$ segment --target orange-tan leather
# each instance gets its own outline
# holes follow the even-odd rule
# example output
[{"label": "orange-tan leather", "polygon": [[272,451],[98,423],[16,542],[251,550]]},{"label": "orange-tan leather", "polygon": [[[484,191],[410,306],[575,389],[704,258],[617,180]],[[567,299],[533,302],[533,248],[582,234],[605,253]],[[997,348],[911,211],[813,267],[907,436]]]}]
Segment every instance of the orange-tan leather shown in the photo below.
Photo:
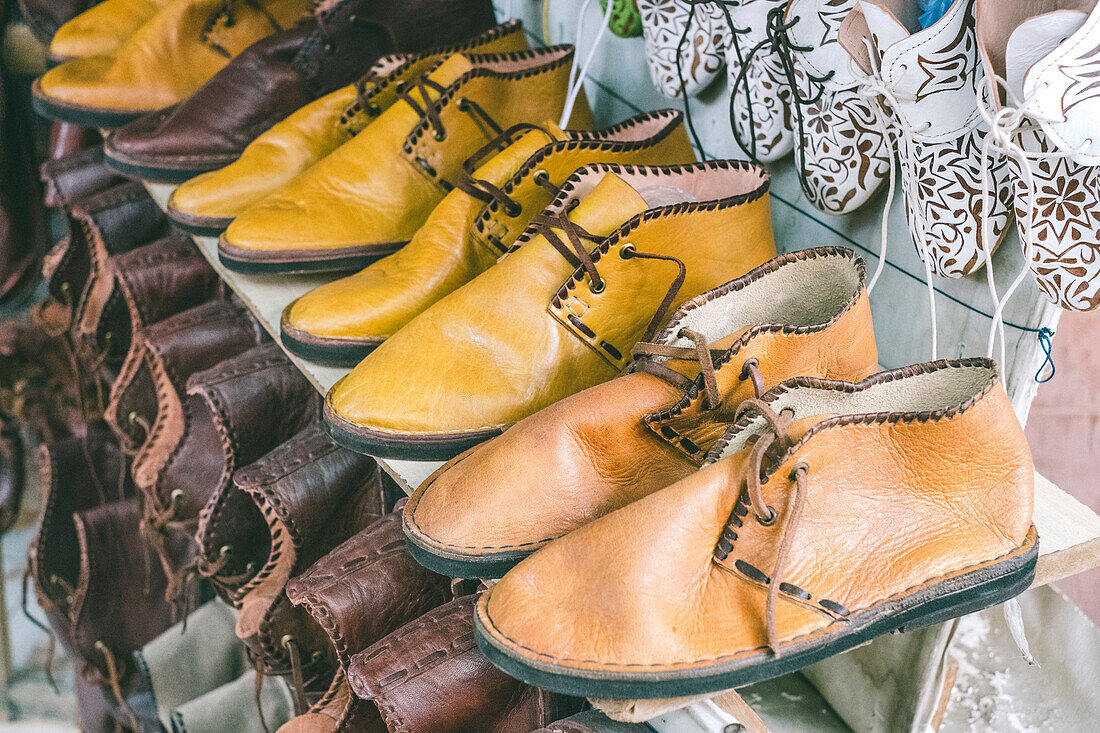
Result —
[{"label": "orange-tan leather", "polygon": [[[604,165],[585,166],[567,181],[548,211],[560,211],[578,198],[580,202],[568,217],[596,237],[608,237],[593,249],[601,255],[597,264],[605,289],[595,295],[584,268],[576,268],[541,234],[524,241],[485,273],[437,302],[386,341],[329,391],[326,409],[338,419],[372,430],[410,435],[471,432],[503,428],[571,394],[614,377],[625,367],[631,349],[647,328],[679,272],[676,262],[630,257],[629,250],[674,257],[684,263],[687,277],[673,301],[673,307],[772,258],[775,253],[767,194],[767,175],[761,168],[729,161],[713,161],[686,166],[654,167]],[[698,203],[670,205],[649,210],[638,190],[656,186],[674,187],[694,197]]]},{"label": "orange-tan leather", "polygon": [[36,81],[37,93],[67,105],[124,112],[140,112],[158,110],[185,99],[227,64],[231,58],[256,41],[296,22],[309,7],[309,0],[258,0],[254,3],[239,2],[234,12],[235,23],[229,24],[223,0],[172,0],[131,35],[112,56],[95,56],[73,59],[50,70]]},{"label": "orange-tan leather", "polygon": [[246,148],[239,159],[225,168],[200,175],[180,185],[170,197],[169,208],[191,217],[231,219],[280,188],[355,136],[397,100],[394,88],[422,75],[454,53],[465,52],[478,54],[519,52],[528,49],[522,26],[514,22],[496,27],[460,46],[416,55],[395,55],[382,58],[363,79],[364,99],[360,101],[356,84],[341,88],[303,107],[261,135]]},{"label": "orange-tan leather", "polygon": [[[445,133],[439,136],[427,120],[403,99],[394,103],[364,130],[304,173],[236,218],[223,235],[222,246],[257,253],[305,252],[312,257],[348,250],[388,254],[409,241],[447,191],[465,160],[496,134],[467,110],[465,99],[482,107],[502,129],[520,122],[535,122],[558,116],[563,108],[573,47],[561,46],[508,55],[453,55],[426,76],[445,90],[442,95],[432,87],[424,88],[428,105],[437,110]],[[573,114],[582,127],[590,127],[591,118],[585,103],[580,103]]]},{"label": "orange-tan leather", "polygon": [[[1023,432],[989,360],[983,360],[981,386],[946,409],[836,416],[797,411],[793,446],[767,465],[762,497],[779,515],[770,527],[757,522],[742,496],[748,473],[750,447],[725,456],[685,479],[606,516],[546,546],[514,568],[480,602],[476,613],[492,644],[520,658],[587,671],[658,672],[774,658],[765,628],[766,587],[738,569],[742,562],[772,577],[782,532],[793,532],[776,609],[779,654],[791,642],[811,643],[845,627],[844,618],[882,607],[889,598],[902,598],[925,585],[973,570],[1032,548],[1033,464]],[[793,469],[802,462],[809,469],[799,521],[789,524]],[[898,370],[890,374],[969,369],[957,362],[941,362]],[[732,516],[739,521],[726,556],[716,550]],[[799,588],[810,596],[804,601],[794,592]]]},{"label": "orange-tan leather", "polygon": [[499,187],[521,207],[518,214],[457,189],[447,195],[406,247],[352,276],[326,284],[293,302],[284,313],[282,328],[300,340],[310,339],[330,343],[380,343],[432,304],[491,267],[511,245],[533,217],[552,201],[553,193],[536,182],[542,176],[557,188],[581,165],[600,162],[648,165],[694,162],[694,154],[678,113],[668,111],[636,117],[612,128],[592,133],[563,132],[552,123],[542,125],[543,131],[529,131],[474,172],[473,178]]},{"label": "orange-tan leather", "polygon": [[[675,314],[658,341],[673,344],[682,326],[722,336],[711,340],[710,349],[724,348],[727,352],[714,360],[720,405],[712,411],[702,388],[689,393],[652,374],[637,370],[569,397],[517,423],[500,436],[449,462],[413,493],[404,511],[405,531],[419,544],[447,556],[471,558],[506,551],[531,552],[553,539],[696,472],[707,451],[732,423],[742,401],[757,395],[744,370],[747,361],[756,360],[765,389],[798,375],[857,382],[877,371],[877,352],[861,262],[848,250],[823,248],[786,254],[732,282],[690,301]],[[839,294],[824,298],[808,320],[801,303],[789,302],[766,313],[773,318],[755,325],[721,330],[721,311],[707,317],[700,308],[720,299],[753,310],[750,302],[766,294],[774,300],[813,298],[800,285],[808,280],[819,288],[831,286]],[[672,359],[663,363],[694,379],[699,375],[699,363]],[[819,266],[834,268],[824,278]]]},{"label": "orange-tan leather", "polygon": [[94,56],[113,55],[123,43],[160,10],[170,0],[103,0],[60,26],[51,40],[49,47],[49,55],[56,59],[68,59]]}]

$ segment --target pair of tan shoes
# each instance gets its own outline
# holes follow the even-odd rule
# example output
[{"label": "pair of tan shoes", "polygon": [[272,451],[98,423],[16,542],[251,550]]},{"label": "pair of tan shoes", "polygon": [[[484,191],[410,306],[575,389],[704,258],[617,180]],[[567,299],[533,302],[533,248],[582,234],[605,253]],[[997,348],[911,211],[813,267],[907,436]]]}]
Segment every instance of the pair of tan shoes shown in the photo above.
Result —
[{"label": "pair of tan shoes", "polygon": [[454,576],[504,576],[477,605],[478,640],[488,657],[514,677],[553,690],[601,698],[667,697],[710,693],[782,674],[897,629],[939,622],[1009,599],[1031,585],[1038,543],[1032,523],[1033,469],[1028,446],[990,360],[941,361],[875,374],[877,358],[862,262],[846,249],[820,248],[789,253],[685,304],[653,340],[636,345],[629,373],[581,392],[519,422],[499,437],[450,461],[414,493],[404,512],[404,528],[410,549],[425,566]]}]

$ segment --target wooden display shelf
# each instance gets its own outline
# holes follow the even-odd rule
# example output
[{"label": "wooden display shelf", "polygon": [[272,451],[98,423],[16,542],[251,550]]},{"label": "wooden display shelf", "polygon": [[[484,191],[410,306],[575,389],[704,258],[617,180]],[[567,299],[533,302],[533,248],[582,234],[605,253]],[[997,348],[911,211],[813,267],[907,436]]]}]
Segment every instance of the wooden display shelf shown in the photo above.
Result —
[{"label": "wooden display shelf", "polygon": [[[1040,539],[1040,550],[1035,585],[1043,585],[1100,566],[1100,516],[1037,473],[1036,477],[1034,520]],[[217,256],[217,239],[210,237],[194,237],[197,246],[227,284],[253,312],[275,340],[281,344],[279,326],[282,309],[295,298],[332,279],[327,276],[246,275],[225,269]],[[378,461],[408,494],[442,464],[438,462],[386,460]],[[302,359],[288,352],[289,357],[322,394],[347,372],[345,368],[325,366]],[[163,207],[172,189],[171,185],[147,184],[149,192]]]}]

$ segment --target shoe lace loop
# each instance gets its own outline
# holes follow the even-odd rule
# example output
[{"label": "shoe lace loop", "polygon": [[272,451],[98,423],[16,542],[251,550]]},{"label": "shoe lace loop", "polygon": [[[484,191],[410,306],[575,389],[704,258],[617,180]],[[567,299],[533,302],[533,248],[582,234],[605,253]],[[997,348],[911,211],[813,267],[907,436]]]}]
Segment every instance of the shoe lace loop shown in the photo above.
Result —
[{"label": "shoe lace loop", "polygon": [[[545,134],[549,141],[554,137],[546,130],[540,126],[528,123],[520,123],[505,130],[476,152],[464,163],[462,171],[453,186],[471,196],[486,203],[494,202],[511,217],[518,217],[522,212],[522,206],[510,196],[500,187],[486,180],[475,178],[472,174],[484,159],[496,152],[504,149],[515,141],[521,132],[536,131]],[[547,179],[536,177],[535,182],[553,194],[558,190]]]},{"label": "shoe lace loop", "polygon": [[[710,411],[718,409],[723,402],[717,383],[715,360],[725,353],[726,349],[710,349],[705,335],[685,327],[677,331],[677,337],[693,341],[693,347],[682,347],[645,341],[635,344],[631,353],[635,357],[634,370],[648,373],[686,391],[696,386],[695,381],[657,360],[667,358],[685,360],[696,359],[699,365],[707,403],[706,409]],[[744,362],[739,379],[752,379],[755,397],[760,397],[764,390],[764,384],[757,359],[751,358]]]},{"label": "shoe lace loop", "polygon": [[[405,101],[422,118],[427,121],[434,137],[439,141],[446,139],[447,132],[440,115],[440,108],[429,92],[434,91],[438,99],[445,91],[445,87],[426,76],[422,76],[412,82],[401,85],[395,90],[399,98]],[[491,129],[493,136],[500,136],[503,130],[480,104],[466,97],[460,97],[457,101],[456,110],[479,120]],[[417,95],[411,94],[412,90],[416,91]]]},{"label": "shoe lace loop", "polygon": [[[771,526],[780,519],[779,513],[764,500],[762,476],[764,461],[769,453],[786,452],[792,445],[789,428],[794,416],[791,410],[776,411],[764,401],[755,398],[746,400],[739,406],[736,414],[737,420],[748,412],[755,412],[767,422],[768,429],[757,437],[751,448],[745,484],[745,493],[757,521],[764,526]],[[767,588],[765,612],[767,643],[777,658],[780,653],[776,616],[779,594],[785,584],[781,579],[792,547],[796,529],[801,517],[806,497],[809,468],[804,462],[798,462],[787,477],[791,484],[780,528],[779,547],[773,572],[763,580]],[[724,539],[728,533],[737,538],[733,528],[742,526],[736,507],[723,534]],[[718,563],[724,570],[725,565]]]}]

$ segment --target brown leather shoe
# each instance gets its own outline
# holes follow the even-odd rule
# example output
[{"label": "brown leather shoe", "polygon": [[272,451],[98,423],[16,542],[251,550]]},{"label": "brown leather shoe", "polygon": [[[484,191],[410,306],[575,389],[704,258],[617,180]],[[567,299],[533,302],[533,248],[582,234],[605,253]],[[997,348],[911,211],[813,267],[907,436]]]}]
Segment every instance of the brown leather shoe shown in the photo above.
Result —
[{"label": "brown leather shoe", "polygon": [[478,596],[470,595],[452,601],[431,611],[387,636],[353,657],[348,675],[354,693],[377,706],[390,731],[431,731],[435,733],[512,733],[532,730],[578,710],[581,702],[540,690],[508,677],[492,666],[475,646],[471,613]]},{"label": "brown leather shoe", "polygon": [[326,631],[335,651],[340,668],[326,694],[292,725],[283,728],[283,733],[291,731],[325,733],[386,730],[376,707],[358,698],[351,691],[346,674],[352,656],[407,623],[450,599],[450,579],[431,572],[417,564],[405,549],[402,540],[400,518],[404,502],[403,498],[391,513],[375,522],[324,556],[305,572],[289,582],[285,589],[291,602],[307,610]]},{"label": "brown leather shoe", "polygon": [[68,206],[76,201],[125,182],[125,179],[105,166],[103,146],[93,146],[65,156],[48,160],[42,164],[40,172],[45,188],[45,202],[47,206]]},{"label": "brown leather shoe", "polygon": [[490,0],[411,0],[381,3],[370,0],[342,0],[321,4],[314,12],[315,18],[254,44],[177,107],[138,119],[113,133],[106,143],[107,158],[111,166],[125,174],[149,180],[179,182],[232,163],[252,140],[294,111],[325,94],[356,81],[379,57],[392,52],[416,52],[431,46],[456,44],[496,24]]},{"label": "brown leather shoe", "polygon": [[1032,519],[1034,468],[1024,435],[990,359],[933,362],[880,373],[856,384],[809,378],[789,380],[742,406],[739,419],[712,450],[704,469],[548,545],[509,572],[478,604],[476,622],[479,645],[505,672],[546,688],[604,698],[651,698],[701,694],[737,687],[790,672],[894,630],[939,623],[1008,600],[1031,585],[1039,547]]},{"label": "brown leather shoe", "polygon": [[600,516],[643,497],[695,472],[709,449],[733,421],[742,402],[791,377],[806,376],[857,381],[877,371],[877,354],[862,261],[850,250],[829,247],[798,251],[779,257],[684,304],[653,342],[636,345],[631,373],[573,395],[517,423],[500,436],[446,464],[414,492],[405,511],[404,524],[411,552],[431,569],[459,578],[498,577],[538,548]]}]

